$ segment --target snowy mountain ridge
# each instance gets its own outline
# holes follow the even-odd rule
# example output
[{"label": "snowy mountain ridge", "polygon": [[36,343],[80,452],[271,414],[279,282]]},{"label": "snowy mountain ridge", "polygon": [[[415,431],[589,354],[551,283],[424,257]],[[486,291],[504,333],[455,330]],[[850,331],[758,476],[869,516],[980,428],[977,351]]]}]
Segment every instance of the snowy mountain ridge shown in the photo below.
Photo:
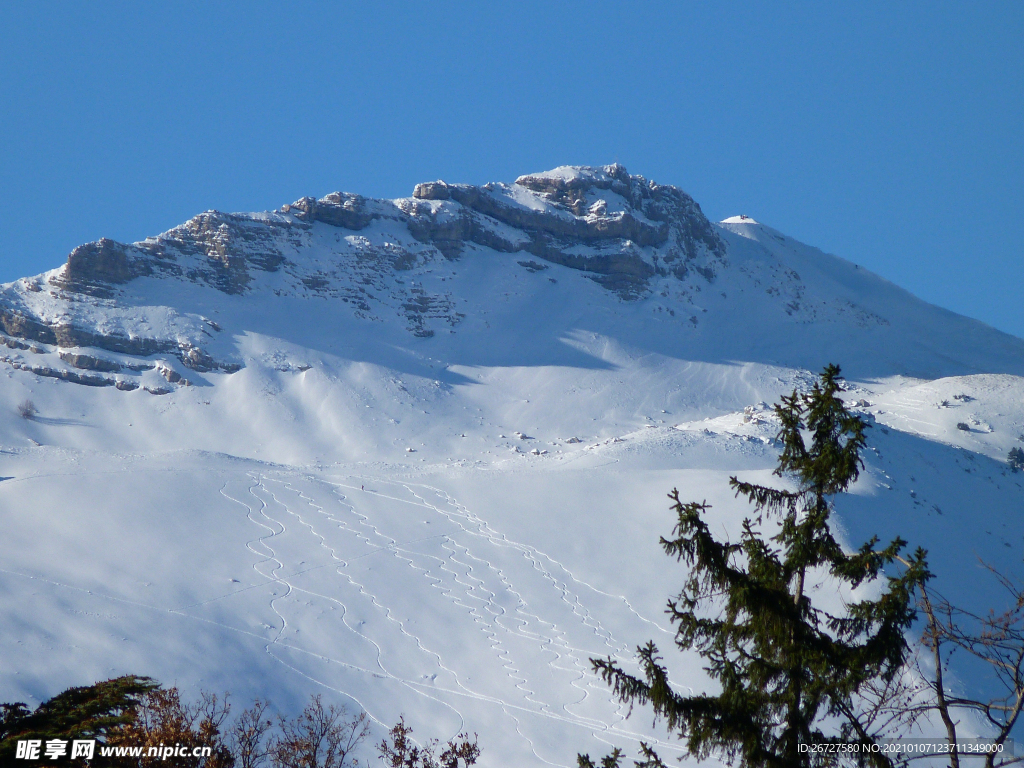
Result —
[{"label": "snowy mountain ridge", "polygon": [[[907,346],[941,347],[951,366],[939,371],[931,359],[920,374],[987,371],[995,351],[1002,371],[1021,373],[1021,341],[913,300],[906,293],[844,261],[817,252],[753,221],[735,218],[714,226],[690,197],[675,187],[655,184],[614,165],[601,168],[566,167],[521,177],[513,184],[460,185],[437,182],[417,185],[413,197],[378,201],[347,193],[302,199],[273,213],[230,214],[208,211],[157,237],[128,245],[105,239],[75,248],[63,268],[4,286],[0,292],[0,328],[11,337],[57,349],[88,348],[143,357],[168,353],[192,371],[235,370],[244,362],[227,339],[236,328],[209,317],[218,295],[332,302],[336,312],[403,330],[419,338],[476,331],[487,310],[509,295],[499,287],[511,277],[522,286],[516,298],[569,302],[583,279],[601,286],[594,299],[611,312],[623,301],[638,305],[633,315],[664,339],[665,352],[720,344],[724,355],[748,360],[753,347],[769,343],[769,331],[808,344],[802,325],[829,323],[859,349],[901,347],[900,369],[908,363]],[[71,368],[112,367],[89,352],[66,358]],[[137,382],[128,374],[104,379],[127,387]],[[467,272],[480,269],[483,285],[467,285]],[[751,342],[744,345],[733,335],[737,329]],[[981,366],[977,346],[988,346]],[[881,366],[878,373],[894,373],[894,366]]]}]

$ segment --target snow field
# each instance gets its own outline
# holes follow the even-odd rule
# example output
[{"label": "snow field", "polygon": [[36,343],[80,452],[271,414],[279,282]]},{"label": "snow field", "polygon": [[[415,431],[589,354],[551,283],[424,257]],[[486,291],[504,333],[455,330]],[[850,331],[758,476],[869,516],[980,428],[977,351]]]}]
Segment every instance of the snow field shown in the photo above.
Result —
[{"label": "snow field", "polygon": [[[49,319],[66,317],[115,331],[200,340],[212,356],[244,365],[238,373],[190,372],[166,354],[151,359],[195,380],[164,395],[76,385],[17,369],[11,363],[63,366],[57,348],[8,349],[0,371],[0,692],[5,700],[41,701],[64,688],[127,673],[148,674],[193,696],[200,690],[231,691],[238,708],[257,694],[291,715],[314,693],[367,710],[377,741],[402,713],[422,738],[478,732],[485,766],[573,766],[577,750],[597,755],[647,739],[670,758],[679,750],[643,711],[627,714],[590,670],[589,657],[612,655],[629,667],[635,646],[655,639],[679,688],[704,691],[709,683],[699,656],[676,652],[663,609],[685,575],[657,546],[674,524],[666,494],[676,486],[685,500],[708,500],[716,532],[736,536],[748,508],[727,489],[730,475],[774,483],[776,425],[769,406],[831,361],[843,364],[857,410],[872,420],[864,474],[836,516],[850,544],[898,535],[929,550],[937,587],[957,602],[997,607],[1000,594],[978,566],[978,557],[1019,576],[1024,548],[1024,475],[1009,473],[1004,456],[1024,435],[1024,369],[1020,341],[923,303],[874,275],[753,222],[728,220],[721,225],[730,263],[711,282],[699,275],[654,277],[650,294],[627,303],[579,271],[556,265],[530,272],[513,256],[471,246],[455,264],[381,220],[354,236],[318,223],[289,256],[304,269],[331,275],[330,290],[369,293],[368,310],[302,289],[284,272],[260,273],[246,296],[230,296],[184,281],[143,278],[126,285],[117,300],[67,302],[58,293],[4,290]],[[412,337],[401,298],[411,285],[443,300],[463,319],[427,318],[433,338]],[[400,247],[414,249],[415,263],[405,270],[380,270],[362,257]],[[833,610],[877,587],[841,595],[825,580],[816,593]],[[980,670],[964,666],[955,684],[975,693],[992,687]],[[16,409],[30,398],[38,416],[20,419]],[[124,363],[127,356],[82,349]],[[155,368],[137,378],[160,382]]]}]

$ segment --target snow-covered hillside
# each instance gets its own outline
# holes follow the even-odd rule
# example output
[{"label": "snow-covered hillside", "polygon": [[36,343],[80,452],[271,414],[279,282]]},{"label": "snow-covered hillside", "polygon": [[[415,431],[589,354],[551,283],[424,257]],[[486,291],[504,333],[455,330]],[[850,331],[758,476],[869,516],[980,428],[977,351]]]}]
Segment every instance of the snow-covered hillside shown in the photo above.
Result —
[{"label": "snow-covered hillside", "polygon": [[[574,765],[576,753],[665,738],[642,712],[629,718],[590,671],[589,656],[627,656],[650,638],[667,650],[672,636],[662,609],[683,578],[656,542],[672,528],[666,493],[710,501],[724,528],[733,530],[747,509],[727,491],[730,474],[767,481],[777,456],[770,405],[831,361],[842,364],[858,409],[873,420],[867,471],[839,512],[851,543],[898,534],[930,550],[941,588],[953,598],[989,599],[976,556],[1019,572],[1024,544],[1024,481],[1004,461],[1024,435],[1024,341],[925,303],[856,265],[806,246],[744,216],[713,224],[686,193],[610,167],[561,169],[480,187],[434,182],[417,186],[413,198],[377,201],[341,192],[257,214],[205,213],[160,236],[129,245],[104,240],[76,248],[63,267],[0,288],[0,425],[0,514],[5,533],[0,570],[0,699],[38,701],[65,687],[125,673],[148,674],[186,689],[230,690],[240,703],[259,693],[292,712],[311,691],[366,708],[380,733],[403,713],[421,735],[478,731],[485,765]],[[668,654],[679,685],[704,686],[700,658]],[[32,419],[18,416],[26,400],[38,410]]]}]

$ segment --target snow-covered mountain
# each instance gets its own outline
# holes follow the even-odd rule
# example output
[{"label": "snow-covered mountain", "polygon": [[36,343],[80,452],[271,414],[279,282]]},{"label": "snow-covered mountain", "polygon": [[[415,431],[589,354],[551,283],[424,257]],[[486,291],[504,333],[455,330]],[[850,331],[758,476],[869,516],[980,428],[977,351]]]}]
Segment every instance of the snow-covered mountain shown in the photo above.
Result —
[{"label": "snow-covered mountain", "polygon": [[[767,479],[777,457],[770,404],[831,361],[843,364],[858,408],[876,421],[868,470],[840,511],[851,541],[896,534],[926,547],[950,597],[987,595],[974,552],[1006,568],[1020,568],[1024,490],[1003,459],[1024,433],[1024,341],[919,300],[875,275],[742,216],[712,224],[688,194],[612,167],[566,167],[482,187],[434,182],[418,185],[411,198],[376,200],[341,192],[256,214],[204,213],[157,237],[128,245],[105,240],[77,247],[61,268],[0,287],[0,424],[0,513],[6,534],[0,573],[0,698],[39,700],[64,687],[124,673],[150,674],[167,683],[268,696],[289,710],[313,690],[364,707],[381,729],[404,713],[419,733],[448,737],[460,730],[479,731],[486,765],[573,765],[576,753],[665,736],[640,713],[629,719],[589,670],[589,656],[621,656],[648,639],[671,646],[662,607],[682,577],[656,544],[671,527],[665,493],[710,500],[727,529],[747,510],[726,491],[729,474]],[[681,656],[674,673],[683,685],[703,685],[700,659]],[[27,400],[38,413],[19,417]]]}]

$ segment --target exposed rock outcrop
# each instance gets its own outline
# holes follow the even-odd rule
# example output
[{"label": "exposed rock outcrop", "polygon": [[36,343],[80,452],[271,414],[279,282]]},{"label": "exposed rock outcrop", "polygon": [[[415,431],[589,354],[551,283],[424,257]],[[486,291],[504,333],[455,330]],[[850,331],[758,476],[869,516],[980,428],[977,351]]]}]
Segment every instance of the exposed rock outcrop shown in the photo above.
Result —
[{"label": "exposed rock outcrop", "polygon": [[[724,245],[694,200],[676,187],[654,184],[616,164],[601,168],[565,167],[546,173],[521,176],[514,184],[464,185],[437,181],[416,185],[412,198],[392,201],[372,200],[356,194],[336,192],[321,198],[305,197],[281,208],[281,215],[250,216],[208,211],[158,237],[128,246],[106,239],[75,248],[63,270],[50,282],[65,291],[110,298],[118,287],[145,276],[172,277],[202,283],[228,294],[244,294],[252,283],[254,271],[275,272],[287,263],[286,248],[301,245],[309,228],[316,222],[354,232],[365,230],[377,218],[400,220],[417,241],[435,246],[447,259],[458,260],[469,243],[506,253],[525,252],[549,262],[580,270],[627,298],[641,294],[652,275],[672,273],[682,277],[692,268],[711,281],[724,255]],[[314,274],[299,278],[309,287],[320,287]],[[393,268],[400,269],[410,261],[397,258]]]},{"label": "exposed rock outcrop", "polygon": [[152,274],[153,266],[149,260],[141,256],[130,247],[104,237],[98,241],[78,246],[70,253],[66,266],[54,283],[69,291],[99,296],[111,296],[111,286],[123,284],[140,277]]},{"label": "exposed rock outcrop", "polygon": [[[629,239],[643,246],[664,244],[668,237],[668,226],[664,223],[644,222],[627,210],[610,216],[589,215],[578,213],[577,199],[564,205],[559,198],[552,198],[552,202],[570,212],[572,216],[560,216],[552,212],[514,205],[502,196],[491,194],[499,185],[476,187],[465,185],[447,185],[442,182],[435,182],[430,187],[429,194],[438,195],[442,184],[444,197],[425,197],[420,199],[451,199],[471,210],[528,233],[542,233],[566,240],[588,243],[610,239]],[[414,198],[428,193],[421,184],[415,189]]]},{"label": "exposed rock outcrop", "polygon": [[58,357],[73,367],[86,370],[90,370],[102,372],[116,372],[122,370],[122,365],[116,362],[88,355],[66,352],[60,352]]},{"label": "exposed rock outcrop", "polygon": [[171,280],[236,296],[258,290],[335,300],[346,303],[358,318],[377,320],[393,311],[406,318],[409,333],[427,338],[443,327],[454,328],[464,316],[447,293],[406,284],[397,276],[442,256],[454,262],[479,249],[533,257],[516,260],[532,273],[556,264],[579,272],[627,300],[646,295],[653,277],[671,275],[712,281],[725,257],[725,246],[696,203],[681,190],[631,175],[620,164],[597,168],[567,167],[520,177],[514,184],[494,183],[478,186],[437,181],[416,185],[412,198],[378,200],[343,192],[303,198],[272,213],[236,214],[208,211],[156,237],[128,245],[105,239],[73,249],[64,267],[49,277],[49,287],[42,280],[22,281],[0,297],[0,329],[6,336],[62,349],[61,358],[75,368],[110,373],[152,363],[116,362],[70,349],[85,348],[141,358],[173,354],[183,365],[198,372],[238,370],[238,364],[218,361],[204,349],[221,326],[202,316],[168,324],[169,314],[150,321],[125,315],[124,322],[97,321],[105,312],[90,312],[87,307],[118,306],[146,293],[136,280]]},{"label": "exposed rock outcrop", "polygon": [[[49,324],[27,316],[23,313],[0,306],[0,328],[10,336],[64,348],[73,347],[89,347],[139,357],[147,357],[155,354],[170,353],[177,357],[186,366],[200,372],[219,370],[232,373],[241,367],[236,364],[219,362],[201,349],[187,342],[175,340],[141,337],[129,337],[114,333],[101,333],[66,323]],[[67,357],[62,353],[63,358],[76,367],[89,368],[88,360],[94,360],[95,364],[112,363],[87,356],[71,355]],[[72,359],[80,360],[83,364],[77,365]],[[109,370],[105,368],[92,368],[92,370]]]},{"label": "exposed rock outcrop", "polygon": [[318,200],[312,197],[305,197],[283,208],[284,212],[289,212],[299,220],[311,223],[318,221],[331,225],[357,231],[365,228],[377,215],[368,210],[365,197],[349,193],[334,192]]},{"label": "exposed rock outcrop", "polygon": [[286,222],[255,221],[250,217],[207,211],[158,237],[128,245],[105,239],[80,246],[72,251],[64,268],[50,281],[53,286],[68,292],[108,298],[113,296],[116,288],[141,277],[151,276],[179,278],[209,285],[229,294],[242,294],[251,280],[250,269],[275,272],[285,260],[281,247],[294,227]]},{"label": "exposed rock outcrop", "polygon": [[15,369],[22,370],[44,377],[59,379],[82,385],[98,387],[114,386],[118,383],[115,379],[96,375],[82,374],[72,371],[51,368],[47,366],[25,364],[5,357],[0,359],[9,364]]},{"label": "exposed rock outcrop", "polygon": [[[449,258],[457,257],[466,241],[504,252],[525,251],[547,261],[590,273],[596,281],[628,298],[641,294],[654,274],[670,272],[682,278],[691,266],[711,281],[715,273],[714,263],[724,260],[725,246],[694,200],[675,187],[657,185],[638,176],[631,176],[620,164],[599,168],[561,168],[547,174],[521,176],[514,185],[490,184],[479,187],[437,181],[415,186],[414,199],[441,203],[433,206],[409,206],[410,230],[417,239],[435,244]],[[487,220],[519,230],[525,237],[517,242],[503,236]],[[515,187],[530,191],[541,205],[525,205]],[[643,248],[658,252],[644,254]]]}]

